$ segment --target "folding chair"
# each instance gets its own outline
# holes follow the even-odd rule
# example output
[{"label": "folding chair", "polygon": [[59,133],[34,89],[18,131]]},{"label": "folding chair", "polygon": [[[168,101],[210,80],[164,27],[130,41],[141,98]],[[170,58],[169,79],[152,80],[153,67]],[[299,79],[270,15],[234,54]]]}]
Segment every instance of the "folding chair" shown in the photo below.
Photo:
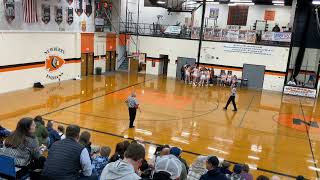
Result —
[{"label": "folding chair", "polygon": [[2,155],[0,155],[0,178],[11,179],[16,179],[16,172],[15,168],[14,159],[10,157]]},{"label": "folding chair", "polygon": [[[14,158],[3,155],[0,155],[0,180],[3,179],[13,180],[17,179],[16,174],[16,173],[19,169],[20,168],[16,168],[15,165]],[[21,180],[24,180],[29,178],[29,174],[27,173],[28,174],[24,174],[23,177],[18,178]]]}]

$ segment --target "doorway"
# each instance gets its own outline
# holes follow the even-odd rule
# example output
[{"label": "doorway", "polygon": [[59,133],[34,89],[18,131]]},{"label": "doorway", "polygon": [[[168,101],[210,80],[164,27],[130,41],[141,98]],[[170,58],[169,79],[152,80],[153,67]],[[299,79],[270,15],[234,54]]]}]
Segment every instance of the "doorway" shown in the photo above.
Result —
[{"label": "doorway", "polygon": [[116,54],[115,51],[107,51],[106,54],[106,72],[115,71],[116,58]]},{"label": "doorway", "polygon": [[168,68],[169,58],[168,60],[168,55],[162,55],[161,53],[160,58],[163,64],[162,70],[162,74],[165,76],[167,76]]},{"label": "doorway", "polygon": [[176,77],[177,79],[181,79],[181,68],[185,65],[187,64],[192,66],[196,64],[196,60],[195,58],[179,57],[178,56],[177,61]]},{"label": "doorway", "polygon": [[94,58],[93,53],[82,53],[81,56],[81,76],[86,76],[93,75],[94,69]]},{"label": "doorway", "polygon": [[262,89],[263,87],[264,78],[265,70],[265,66],[259,65],[248,64],[244,64],[242,74],[243,74],[242,79],[247,79],[248,81],[248,88],[258,89]]}]

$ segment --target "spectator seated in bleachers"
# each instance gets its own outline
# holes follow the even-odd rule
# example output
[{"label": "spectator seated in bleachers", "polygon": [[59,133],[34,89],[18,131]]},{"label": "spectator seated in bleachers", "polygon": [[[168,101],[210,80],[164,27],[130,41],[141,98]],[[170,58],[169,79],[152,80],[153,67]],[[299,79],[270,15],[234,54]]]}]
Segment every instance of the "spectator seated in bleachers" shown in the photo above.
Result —
[{"label": "spectator seated in bleachers", "polygon": [[152,180],[180,180],[180,177],[182,169],[181,162],[176,156],[172,155],[165,155],[163,156],[158,158],[157,162],[156,160],[155,168]]},{"label": "spectator seated in bleachers", "polygon": [[110,162],[114,162],[120,159],[123,159],[124,155],[124,143],[122,142],[118,143],[117,143],[116,147],[115,152],[111,157],[109,161]]},{"label": "spectator seated in bleachers", "polygon": [[90,157],[87,149],[82,145],[78,143],[80,131],[80,127],[77,125],[69,125],[66,130],[66,139],[58,141],[52,144],[48,153],[48,157],[42,172],[42,179],[57,180],[63,179],[67,180],[82,179],[82,180],[86,179],[91,180],[98,178],[92,174],[92,167]]},{"label": "spectator seated in bleachers", "polygon": [[39,143],[39,145],[45,145],[47,148],[49,145],[49,135],[48,131],[45,126],[45,122],[43,120],[41,116],[36,116],[34,119],[34,121],[36,125],[36,130],[35,134]]},{"label": "spectator seated in bleachers", "polygon": [[219,161],[217,157],[216,156],[212,156],[208,158],[206,163],[206,167],[208,171],[207,173],[201,176],[200,180],[213,180],[211,179],[218,180],[228,180],[228,179],[225,174],[221,173],[219,167],[218,169],[219,163]]},{"label": "spectator seated in bleachers", "polygon": [[181,161],[182,171],[180,176],[180,180],[187,180],[188,168],[188,166],[186,162],[182,157],[181,159],[181,153],[182,153],[181,149],[180,149],[176,147],[172,147],[170,150],[170,154],[174,155]]},{"label": "spectator seated in bleachers", "polygon": [[65,130],[63,126],[62,125],[58,125],[58,129],[57,127],[58,131],[58,133],[61,139],[61,140],[65,139]]},{"label": "spectator seated in bleachers", "polygon": [[245,178],[241,177],[242,167],[240,164],[235,164],[233,168],[233,173],[231,175],[227,175],[227,177],[231,180],[246,180]]},{"label": "spectator seated in bleachers", "polygon": [[47,125],[47,129],[49,133],[49,138],[50,140],[49,149],[51,145],[55,142],[61,140],[61,138],[59,134],[53,127],[53,121],[48,121]]},{"label": "spectator seated in bleachers", "polygon": [[91,140],[90,142],[91,134],[87,131],[83,131],[80,135],[79,139],[79,143],[85,147],[86,147],[90,156],[92,155],[91,152]]},{"label": "spectator seated in bleachers", "polygon": [[137,143],[131,143],[125,152],[124,156],[124,160],[120,159],[118,161],[110,163],[104,168],[101,175],[100,180],[137,180],[142,179],[136,173],[141,165],[145,157],[145,150],[143,146]]},{"label": "spectator seated in bleachers", "polygon": [[92,157],[92,164],[94,168],[95,172],[99,178],[102,172],[102,171],[107,164],[108,164],[109,160],[109,156],[111,152],[111,148],[107,146],[104,146],[100,148],[97,154]]},{"label": "spectator seated in bleachers", "polygon": [[189,180],[199,180],[201,176],[207,172],[207,168],[206,170],[205,166],[207,158],[207,156],[198,156],[194,163],[193,162],[189,170],[187,178]]},{"label": "spectator seated in bleachers", "polygon": [[249,166],[246,164],[245,163],[242,167],[242,171],[241,176],[242,177],[246,180],[253,180],[253,176],[249,173]]},{"label": "spectator seated in bleachers", "polygon": [[15,166],[16,166],[22,169],[17,172],[17,177],[23,176],[30,170],[41,169],[45,160],[41,155],[43,152],[43,147],[39,147],[38,142],[35,136],[36,125],[32,118],[22,118],[18,123],[15,130],[5,139],[4,143],[4,147],[0,150],[0,154],[14,158]]},{"label": "spectator seated in bleachers", "polygon": [[229,168],[231,164],[229,162],[225,161],[223,161],[220,168],[220,172],[226,175],[231,175],[232,173],[233,172],[229,170]]},{"label": "spectator seated in bleachers", "polygon": [[1,149],[3,147],[3,143],[4,139],[8,137],[9,136],[11,132],[5,128],[0,125],[0,147]]}]

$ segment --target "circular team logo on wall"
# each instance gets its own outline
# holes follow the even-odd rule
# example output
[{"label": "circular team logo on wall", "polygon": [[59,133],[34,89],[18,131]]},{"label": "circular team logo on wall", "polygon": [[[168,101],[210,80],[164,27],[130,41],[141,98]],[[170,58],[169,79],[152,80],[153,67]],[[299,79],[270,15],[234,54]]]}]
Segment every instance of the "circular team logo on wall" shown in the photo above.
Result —
[{"label": "circular team logo on wall", "polygon": [[61,57],[64,55],[64,50],[60,48],[56,47],[48,49],[45,53],[46,55],[45,64],[45,68],[47,72],[47,78],[52,80],[56,80],[56,79],[60,80],[60,79],[63,74],[61,67],[65,64],[65,60]]}]

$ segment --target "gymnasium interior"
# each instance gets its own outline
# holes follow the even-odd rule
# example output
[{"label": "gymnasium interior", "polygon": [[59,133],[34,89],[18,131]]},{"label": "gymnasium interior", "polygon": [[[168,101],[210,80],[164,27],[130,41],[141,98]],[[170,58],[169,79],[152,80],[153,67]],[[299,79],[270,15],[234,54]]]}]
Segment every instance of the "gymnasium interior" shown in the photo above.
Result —
[{"label": "gymnasium interior", "polygon": [[[20,169],[14,156],[5,153],[6,145],[18,130],[18,124],[24,118],[42,117],[45,127],[50,124],[52,130],[58,132],[58,126],[68,130],[69,125],[75,125],[90,134],[90,158],[92,162],[104,145],[111,149],[109,158],[117,152],[116,148],[120,142],[128,141],[132,144],[136,143],[144,147],[145,155],[143,159],[151,172],[151,176],[158,173],[155,158],[159,148],[168,148],[170,152],[179,149],[179,157],[187,170],[188,178],[176,178],[192,180],[201,178],[189,178],[198,157],[206,157],[201,167],[205,172],[200,175],[203,180],[209,172],[208,163],[212,165],[210,158],[218,158],[219,162],[215,171],[227,164],[231,173],[224,176],[229,180],[300,179],[320,180],[320,115],[319,85],[320,59],[320,0],[3,0],[0,6],[0,179],[42,179],[45,168],[49,163],[51,147],[55,147],[48,134],[49,144],[40,143],[36,135],[29,135],[38,142],[37,147],[43,149],[41,156],[45,159],[44,168],[30,169],[22,177],[17,175]],[[137,102],[134,128],[129,128],[128,97],[135,97]],[[224,110],[232,95],[238,108],[232,109],[233,104]],[[95,179],[113,179],[99,174]],[[103,171],[114,162],[108,162]],[[135,174],[141,176],[141,167]],[[122,156],[117,162],[127,159]],[[238,174],[235,167],[241,167]],[[123,155],[131,154],[124,150]]]}]

